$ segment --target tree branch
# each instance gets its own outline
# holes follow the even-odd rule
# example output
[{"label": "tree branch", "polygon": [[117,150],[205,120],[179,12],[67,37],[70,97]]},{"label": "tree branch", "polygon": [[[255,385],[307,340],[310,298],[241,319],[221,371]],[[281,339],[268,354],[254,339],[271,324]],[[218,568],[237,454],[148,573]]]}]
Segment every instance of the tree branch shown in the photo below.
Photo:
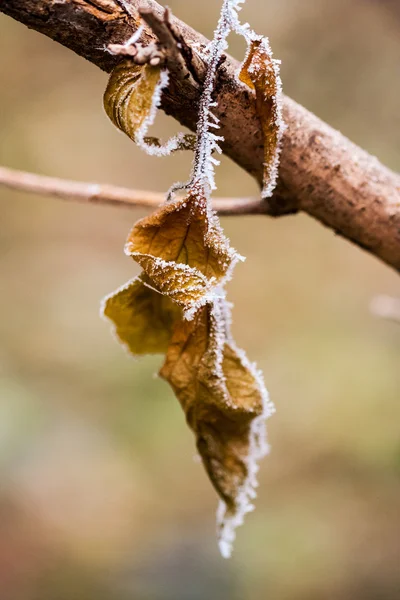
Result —
[{"label": "tree branch", "polygon": [[[284,118],[288,127],[284,137],[278,187],[273,197],[264,203],[263,213],[273,216],[304,211],[349,240],[373,254],[400,272],[400,177],[291,99],[284,97]],[[125,42],[140,25],[139,6],[162,20],[164,12],[162,7],[153,0],[72,0],[2,0],[0,10],[68,47],[106,71],[110,71],[119,59],[106,51],[109,44]],[[262,178],[263,146],[259,120],[256,114],[254,96],[236,81],[237,62],[229,57],[220,67],[216,89],[217,114],[221,121],[221,133],[224,137],[223,151],[260,182]],[[186,65],[193,76],[181,79],[173,77],[162,101],[163,110],[191,129],[195,130],[200,87],[195,77],[201,80],[198,61],[192,51],[193,44],[206,45],[205,38],[171,15],[171,25],[185,42]],[[147,25],[142,40],[146,43],[158,41],[154,33]]]},{"label": "tree branch", "polygon": [[[165,194],[161,193],[141,190],[134,190],[126,188],[96,183],[87,183],[68,180],[39,175],[23,171],[0,167],[0,187],[32,193],[46,196],[57,197],[61,199],[87,203],[128,207],[132,208],[143,207],[155,210],[165,201]],[[264,202],[259,198],[221,198],[213,199],[213,207],[221,215],[236,215],[261,214],[264,209]]]}]

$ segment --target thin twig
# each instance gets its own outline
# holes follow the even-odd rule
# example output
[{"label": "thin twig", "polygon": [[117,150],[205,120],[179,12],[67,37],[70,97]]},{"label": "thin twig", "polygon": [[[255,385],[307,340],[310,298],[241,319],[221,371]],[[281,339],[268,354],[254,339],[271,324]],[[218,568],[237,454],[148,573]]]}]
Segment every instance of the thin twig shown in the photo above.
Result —
[{"label": "thin twig", "polygon": [[[138,190],[103,184],[80,182],[45,176],[3,167],[0,167],[0,186],[13,190],[20,190],[25,192],[79,202],[127,207],[133,208],[142,207],[154,209],[161,205],[165,200],[165,194],[157,192]],[[222,215],[234,215],[259,214],[263,212],[264,203],[261,198],[254,197],[242,198],[225,198],[221,197],[214,200],[213,207]]]}]

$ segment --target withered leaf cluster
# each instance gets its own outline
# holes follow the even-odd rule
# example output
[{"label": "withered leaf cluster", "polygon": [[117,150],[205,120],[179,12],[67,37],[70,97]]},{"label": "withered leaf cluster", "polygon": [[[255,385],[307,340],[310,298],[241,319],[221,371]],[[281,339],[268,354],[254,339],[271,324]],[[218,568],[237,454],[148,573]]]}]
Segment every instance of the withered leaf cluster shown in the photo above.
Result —
[{"label": "withered leaf cluster", "polygon": [[[219,535],[223,554],[229,555],[234,527],[241,523],[244,514],[252,509],[251,501],[255,494],[257,461],[266,451],[264,420],[272,412],[261,374],[234,342],[230,332],[230,307],[226,301],[224,285],[240,257],[231,246],[210,206],[208,176],[205,172],[203,178],[193,179],[184,198],[173,199],[162,206],[153,214],[137,222],[129,234],[124,252],[140,265],[142,273],[105,299],[103,305],[104,315],[112,321],[118,339],[133,355],[162,354],[165,360],[158,374],[170,384],[184,411],[188,425],[195,434],[197,448],[210,479],[222,501],[219,513]],[[112,72],[104,97],[104,106],[113,123],[137,143],[160,144],[155,138],[144,138],[143,134],[153,119],[160,95],[160,68],[147,64],[141,67],[125,59]],[[264,134],[265,150],[264,195],[268,195],[275,184],[282,128],[279,105],[280,83],[276,63],[265,40],[255,37],[251,41],[248,53],[239,74],[239,79],[253,90]],[[200,131],[196,148],[205,149],[211,125],[207,126],[203,135]],[[173,150],[185,146],[185,138],[179,138],[179,143],[169,147]],[[205,114],[209,114],[209,106],[204,105]]]},{"label": "withered leaf cluster", "polygon": [[117,336],[133,355],[164,354],[166,359],[159,373],[172,387],[185,412],[188,424],[195,433],[198,451],[214,486],[230,511],[235,513],[240,490],[246,484],[249,474],[248,458],[252,441],[251,429],[253,420],[264,413],[265,397],[259,374],[236,347],[229,332],[229,310],[222,285],[239,257],[231,247],[222,232],[215,216],[208,211],[205,198],[189,193],[185,198],[163,205],[158,211],[136,223],[129,235],[124,250],[144,269],[140,275],[104,300],[104,315],[113,322]]}]

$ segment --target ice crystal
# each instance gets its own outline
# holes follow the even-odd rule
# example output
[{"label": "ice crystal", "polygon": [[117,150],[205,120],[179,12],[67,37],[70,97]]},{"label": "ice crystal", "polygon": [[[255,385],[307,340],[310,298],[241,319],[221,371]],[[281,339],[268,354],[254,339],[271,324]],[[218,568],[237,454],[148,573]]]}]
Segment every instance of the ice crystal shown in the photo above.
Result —
[{"label": "ice crystal", "polygon": [[152,103],[150,111],[144,120],[140,128],[136,131],[135,138],[136,144],[150,156],[165,157],[170,155],[178,150],[185,148],[187,138],[192,137],[181,132],[171,137],[168,141],[163,144],[151,143],[146,138],[149,129],[153,124],[155,120],[158,108],[160,107],[162,94],[162,90],[168,87],[169,79],[169,74],[167,69],[163,69],[160,74],[160,78],[152,97]]}]

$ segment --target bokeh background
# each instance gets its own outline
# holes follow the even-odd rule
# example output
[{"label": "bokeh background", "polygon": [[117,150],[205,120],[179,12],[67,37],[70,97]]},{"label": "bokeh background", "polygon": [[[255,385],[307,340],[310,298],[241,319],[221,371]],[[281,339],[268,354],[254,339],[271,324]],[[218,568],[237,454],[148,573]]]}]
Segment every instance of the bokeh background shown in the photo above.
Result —
[{"label": "bokeh background", "polygon": [[[137,274],[137,266],[122,253],[130,225],[145,212],[83,205],[0,190],[0,600],[311,600],[398,600],[400,591],[400,327],[372,316],[368,307],[375,294],[400,295],[399,277],[384,265],[304,215],[283,218],[247,217],[224,219],[223,224],[234,245],[248,260],[238,267],[228,292],[234,304],[234,335],[263,370],[277,413],[267,424],[273,452],[262,463],[257,507],[239,531],[233,559],[226,561],[219,556],[215,539],[216,496],[195,456],[194,442],[179,406],[166,384],[154,377],[161,360],[149,358],[134,362],[116,343],[99,315],[100,298]],[[191,156],[154,160],[139,152],[128,139],[115,130],[102,111],[102,97],[107,75],[64,48],[0,14],[0,164],[52,175],[163,191],[188,173]],[[392,167],[400,167],[400,4],[395,0],[249,0],[243,14],[261,33],[269,35],[276,57],[281,58],[284,91]],[[214,0],[168,0],[174,13],[210,36],[221,4]],[[254,181],[226,159],[218,173],[220,195],[256,193]],[[157,130],[167,136],[178,125],[160,114]],[[244,50],[242,42],[232,36],[231,52],[240,59]]]}]

